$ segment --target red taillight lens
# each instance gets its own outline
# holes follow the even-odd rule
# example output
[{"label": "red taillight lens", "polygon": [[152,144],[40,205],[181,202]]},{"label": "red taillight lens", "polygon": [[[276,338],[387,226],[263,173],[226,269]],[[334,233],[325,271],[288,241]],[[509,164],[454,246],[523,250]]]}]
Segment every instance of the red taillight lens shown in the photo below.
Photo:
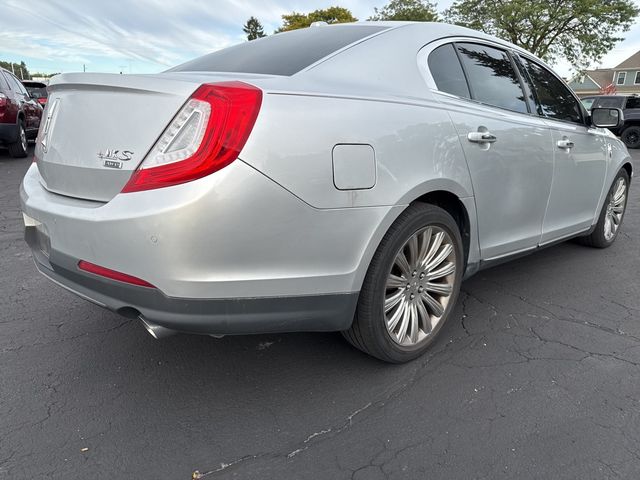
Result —
[{"label": "red taillight lens", "polygon": [[154,189],[188,182],[208,175],[223,168],[236,160],[247,140],[255,123],[262,101],[262,91],[256,87],[240,82],[225,82],[214,84],[206,84],[199,87],[173,120],[122,190],[123,193]]},{"label": "red taillight lens", "polygon": [[0,108],[5,108],[8,102],[8,99],[6,95],[2,93],[0,93]]},{"label": "red taillight lens", "polygon": [[45,105],[47,102],[47,98],[38,98],[37,101],[40,105]]},{"label": "red taillight lens", "polygon": [[94,264],[83,260],[78,262],[78,267],[80,270],[117,281],[135,285],[150,288],[156,288],[155,286],[139,278],[126,274],[103,267]]}]

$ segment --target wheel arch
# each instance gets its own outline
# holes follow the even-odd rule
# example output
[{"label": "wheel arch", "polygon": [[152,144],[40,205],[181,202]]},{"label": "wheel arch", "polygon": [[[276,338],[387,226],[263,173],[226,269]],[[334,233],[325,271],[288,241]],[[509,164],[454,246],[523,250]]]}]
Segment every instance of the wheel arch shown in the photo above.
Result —
[{"label": "wheel arch", "polygon": [[425,194],[415,199],[412,203],[424,203],[434,205],[443,209],[452,216],[458,226],[463,243],[464,255],[464,261],[465,269],[468,261],[471,239],[471,224],[468,210],[458,196],[449,191],[443,190],[436,190]]},{"label": "wheel arch", "polygon": [[366,249],[360,263],[359,272],[354,279],[353,291],[359,291],[361,288],[373,257],[386,233],[402,212],[415,203],[426,203],[438,206],[448,212],[458,224],[463,241],[465,272],[464,278],[468,277],[477,271],[480,254],[477,231],[477,222],[475,204],[475,198],[467,193],[460,185],[454,182],[449,182],[450,184],[440,185],[440,188],[424,189],[415,189],[404,196],[403,200],[390,209],[386,217],[381,223]]}]

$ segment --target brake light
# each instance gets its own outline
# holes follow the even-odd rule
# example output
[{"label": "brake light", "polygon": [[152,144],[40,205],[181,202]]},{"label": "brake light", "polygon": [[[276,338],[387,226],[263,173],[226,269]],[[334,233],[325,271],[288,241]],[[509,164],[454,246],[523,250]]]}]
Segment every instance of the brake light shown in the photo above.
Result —
[{"label": "brake light", "polygon": [[8,99],[6,95],[0,92],[0,108],[5,108],[8,102]]},{"label": "brake light", "polygon": [[82,260],[78,262],[78,268],[86,272],[113,280],[121,282],[135,285],[150,288],[156,288],[155,286],[139,278],[120,272],[96,265],[86,261]]},{"label": "brake light", "polygon": [[247,140],[255,123],[262,101],[262,91],[256,87],[236,81],[203,85],[199,87],[170,123],[123,189],[123,193],[147,190],[185,183],[206,176],[223,168],[236,160]]}]

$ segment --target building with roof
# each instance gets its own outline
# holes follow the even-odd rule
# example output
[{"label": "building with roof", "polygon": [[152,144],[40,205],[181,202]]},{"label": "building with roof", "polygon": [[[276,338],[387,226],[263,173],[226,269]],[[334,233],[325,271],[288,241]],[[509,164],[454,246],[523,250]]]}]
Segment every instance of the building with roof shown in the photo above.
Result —
[{"label": "building with roof", "polygon": [[633,55],[622,62],[614,68],[606,68],[591,70],[586,70],[572,78],[569,85],[580,97],[603,94],[640,94],[640,50]]}]

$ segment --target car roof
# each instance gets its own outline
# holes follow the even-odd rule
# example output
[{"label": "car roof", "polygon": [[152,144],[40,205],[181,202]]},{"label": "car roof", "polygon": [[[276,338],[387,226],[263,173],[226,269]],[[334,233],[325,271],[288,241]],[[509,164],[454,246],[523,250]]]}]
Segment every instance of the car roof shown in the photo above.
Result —
[{"label": "car roof", "polygon": [[40,88],[46,88],[47,86],[46,84],[41,82],[28,80],[23,80],[22,83],[26,86]]}]

